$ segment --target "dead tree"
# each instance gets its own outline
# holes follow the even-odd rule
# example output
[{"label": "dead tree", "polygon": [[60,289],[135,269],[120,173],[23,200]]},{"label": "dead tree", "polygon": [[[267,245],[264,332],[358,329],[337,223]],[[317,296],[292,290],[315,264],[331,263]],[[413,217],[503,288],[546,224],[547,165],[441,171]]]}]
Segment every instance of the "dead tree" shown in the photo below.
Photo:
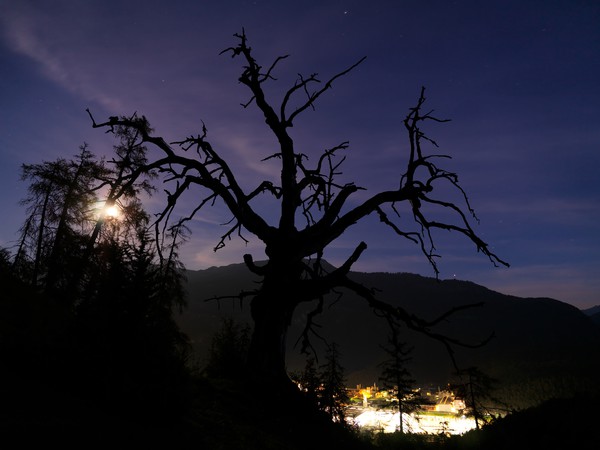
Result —
[{"label": "dead tree", "polygon": [[[153,134],[145,117],[136,115],[116,117],[97,123],[90,112],[94,129],[116,130],[120,127],[134,129],[142,144],[156,146],[160,151],[160,157],[145,164],[143,171],[157,171],[171,187],[167,191],[168,202],[156,221],[165,227],[183,193],[195,187],[198,193],[198,204],[182,221],[190,220],[203,208],[221,199],[234,217],[214,249],[222,248],[229,239],[246,231],[264,243],[267,263],[259,266],[248,253],[243,257],[249,270],[262,278],[256,291],[240,293],[240,298],[249,299],[254,326],[249,355],[249,369],[256,379],[285,389],[293,386],[287,375],[285,363],[286,335],[296,308],[304,302],[313,302],[315,306],[303,333],[307,339],[312,329],[312,319],[321,309],[326,295],[336,288],[347,288],[362,296],[376,312],[386,317],[392,326],[400,324],[426,333],[451,348],[455,341],[437,333],[432,328],[438,320],[427,322],[412,315],[400,306],[387,304],[377,299],[374,291],[349,279],[348,272],[368,246],[362,241],[338,268],[327,271],[322,261],[324,250],[357,222],[373,213],[399,236],[418,245],[437,275],[435,248],[431,232],[437,228],[462,234],[495,265],[506,265],[473,230],[471,222],[477,219],[455,174],[438,167],[437,161],[448,156],[426,154],[422,144],[435,144],[420,128],[425,121],[445,122],[424,111],[425,89],[421,90],[416,106],[410,109],[404,121],[410,145],[407,166],[398,170],[400,184],[392,189],[378,192],[356,206],[349,206],[348,199],[362,188],[352,183],[341,184],[338,180],[343,159],[339,154],[348,148],[348,141],[322,152],[310,168],[307,155],[298,152],[289,131],[298,117],[308,109],[313,109],[319,98],[329,90],[337,79],[346,75],[363,62],[365,57],[322,83],[316,74],[302,76],[286,91],[277,105],[267,99],[263,86],[274,79],[274,70],[287,56],[277,57],[267,69],[256,61],[244,32],[235,35],[238,44],[221,52],[242,60],[243,68],[239,81],[250,90],[249,100],[241,105],[245,108],[256,107],[279,144],[277,151],[265,159],[277,159],[281,165],[280,182],[262,181],[251,191],[243,190],[231,167],[209,141],[205,125],[200,134],[170,143]],[[262,196],[269,196],[280,207],[278,224],[271,224],[254,209],[252,202]],[[464,201],[462,205],[436,198],[436,185],[443,182],[453,187]],[[436,209],[454,214],[456,221],[440,221],[424,212]],[[403,223],[397,208],[401,204],[408,205],[410,221]],[[459,307],[444,315],[455,313]]]}]

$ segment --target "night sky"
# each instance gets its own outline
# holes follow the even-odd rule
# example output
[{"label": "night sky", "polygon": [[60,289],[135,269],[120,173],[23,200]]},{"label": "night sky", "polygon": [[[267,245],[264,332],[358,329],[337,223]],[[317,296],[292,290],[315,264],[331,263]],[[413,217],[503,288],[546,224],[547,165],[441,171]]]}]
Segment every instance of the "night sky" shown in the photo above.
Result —
[{"label": "night sky", "polygon": [[[409,1],[283,1],[158,1],[0,0],[0,203],[3,208],[0,229],[0,247],[13,247],[26,212],[19,204],[28,187],[19,178],[21,164],[73,157],[84,141],[96,155],[109,155],[114,141],[101,130],[93,130],[85,109],[89,107],[99,121],[115,115],[145,114],[156,132],[170,142],[198,133],[205,122],[209,140],[238,173],[241,184],[251,190],[263,179],[277,179],[276,162],[259,162],[276,151],[276,143],[253,104],[246,110],[239,105],[249,100],[249,92],[237,81],[241,61],[219,52],[238,43],[232,35],[244,28],[258,61],[268,67],[277,56],[291,55],[278,65],[267,93],[275,105],[300,74],[318,73],[323,82],[366,55],[366,62],[334,84],[315,107],[298,118],[292,131],[298,150],[316,159],[324,149],[350,141],[340,180],[366,187],[363,196],[397,187],[409,147],[402,121],[419,96],[421,85],[426,87],[427,107],[449,123],[428,125],[425,130],[440,146],[431,152],[453,156],[441,166],[457,172],[481,222],[474,227],[496,254],[511,264],[511,268],[496,268],[462,237],[439,233],[440,277],[469,280],[501,292],[526,297],[552,297],[584,309],[600,303],[600,43],[600,2],[571,0]],[[353,269],[365,271],[410,272],[430,276],[435,274],[415,245],[398,238],[374,216],[354,227],[324,255],[332,263],[341,263],[363,239],[369,246]],[[187,269],[198,269],[241,262],[243,253],[252,253],[255,260],[265,259],[259,242],[232,241],[216,254],[213,249],[231,217],[218,207],[206,210],[192,225],[193,234],[181,255]],[[165,200],[159,193],[146,204],[152,212]]]}]

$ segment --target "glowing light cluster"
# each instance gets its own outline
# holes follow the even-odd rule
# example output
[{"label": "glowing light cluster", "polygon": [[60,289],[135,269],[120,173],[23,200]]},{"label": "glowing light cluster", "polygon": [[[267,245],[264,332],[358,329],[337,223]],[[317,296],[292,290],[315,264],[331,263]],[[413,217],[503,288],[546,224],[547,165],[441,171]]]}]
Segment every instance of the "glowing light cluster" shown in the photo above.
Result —
[{"label": "glowing light cluster", "polygon": [[[414,414],[404,414],[402,415],[404,429],[409,432],[420,434],[434,434],[445,433],[454,435],[463,434],[468,431],[475,428],[475,419],[464,416],[442,415]],[[399,425],[399,413],[395,412],[369,409],[356,416],[354,419],[350,419],[353,424],[361,428],[367,428],[375,430],[380,430],[386,433],[391,433],[395,432]]]}]

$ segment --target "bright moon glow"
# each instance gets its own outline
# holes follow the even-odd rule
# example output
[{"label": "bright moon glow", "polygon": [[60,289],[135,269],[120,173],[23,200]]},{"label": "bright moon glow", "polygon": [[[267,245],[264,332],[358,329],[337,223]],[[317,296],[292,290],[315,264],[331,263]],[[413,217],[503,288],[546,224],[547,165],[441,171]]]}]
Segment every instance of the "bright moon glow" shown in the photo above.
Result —
[{"label": "bright moon glow", "polygon": [[117,206],[116,205],[112,205],[105,208],[104,213],[106,217],[111,218],[117,218],[119,215],[119,210]]}]

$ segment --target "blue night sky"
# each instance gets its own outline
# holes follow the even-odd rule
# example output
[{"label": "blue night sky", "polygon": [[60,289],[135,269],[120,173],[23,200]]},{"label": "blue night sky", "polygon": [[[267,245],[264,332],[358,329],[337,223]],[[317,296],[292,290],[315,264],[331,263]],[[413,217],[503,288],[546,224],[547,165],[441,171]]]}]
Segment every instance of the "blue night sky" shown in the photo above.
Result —
[{"label": "blue night sky", "polygon": [[[158,1],[0,0],[0,203],[4,209],[0,226],[0,246],[12,248],[26,213],[19,204],[28,187],[19,179],[21,164],[73,157],[85,141],[97,155],[109,155],[114,141],[100,130],[93,130],[85,109],[89,107],[99,122],[113,115],[145,114],[156,132],[170,143],[201,131],[202,120],[207,126],[209,140],[238,173],[241,184],[251,190],[263,179],[277,179],[276,161],[260,162],[277,149],[256,108],[239,106],[250,97],[238,80],[241,61],[218,53],[237,42],[232,35],[244,28],[258,60],[267,68],[278,55],[291,55],[278,65],[267,93],[275,105],[300,74],[318,73],[323,81],[365,56],[367,61],[335,83],[315,107],[299,117],[292,132],[298,150],[316,159],[323,150],[347,140],[350,144],[340,180],[365,187],[364,196],[397,187],[409,146],[402,121],[425,85],[428,105],[438,117],[452,119],[446,124],[430,123],[426,131],[440,146],[435,152],[453,156],[440,165],[457,173],[481,222],[474,229],[511,268],[496,268],[463,238],[445,233],[437,234],[440,277],[469,280],[501,292],[526,297],[552,297],[584,309],[600,303],[600,125],[600,2],[572,0],[406,1],[402,0],[242,1]],[[413,243],[398,238],[375,217],[358,224],[334,244],[324,256],[333,263],[341,263],[362,239],[369,245],[354,270],[435,274]],[[187,269],[198,269],[241,262],[243,253],[252,253],[256,261],[265,258],[260,242],[235,240],[216,253],[212,250],[231,216],[218,206],[205,210],[192,225],[193,235],[181,254]],[[150,212],[162,204],[161,190],[146,203]]]}]

